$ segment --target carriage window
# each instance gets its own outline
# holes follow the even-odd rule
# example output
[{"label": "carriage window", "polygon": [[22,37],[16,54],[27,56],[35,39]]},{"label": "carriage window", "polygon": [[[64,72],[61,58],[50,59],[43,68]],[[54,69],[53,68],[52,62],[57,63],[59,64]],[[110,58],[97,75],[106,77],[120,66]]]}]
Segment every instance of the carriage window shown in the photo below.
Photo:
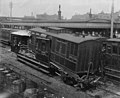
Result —
[{"label": "carriage window", "polygon": [[36,44],[36,48],[38,51],[39,47],[39,41],[37,39]]},{"label": "carriage window", "polygon": [[22,37],[21,39],[21,43],[25,45],[27,45],[28,41],[27,39],[26,41],[27,37]]},{"label": "carriage window", "polygon": [[70,52],[70,54],[74,54],[74,45],[75,44],[71,43]]},{"label": "carriage window", "polygon": [[66,48],[66,44],[65,43],[61,43],[61,53],[64,54],[65,54]]},{"label": "carriage window", "polygon": [[77,56],[78,49],[78,45],[73,43],[71,43],[70,52],[71,55]]},{"label": "carriage window", "polygon": [[113,54],[117,54],[117,46],[113,45],[112,48],[113,46]]},{"label": "carriage window", "polygon": [[46,51],[46,42],[43,40],[42,39],[41,51]]},{"label": "carriage window", "polygon": [[40,51],[41,51],[41,45],[40,40],[37,40],[36,44],[36,48]]},{"label": "carriage window", "polygon": [[17,37],[13,37],[13,42],[16,46],[18,42],[18,38]]},{"label": "carriage window", "polygon": [[120,45],[119,47],[119,56],[120,54]]},{"label": "carriage window", "polygon": [[56,40],[56,52],[60,53],[61,54],[65,54],[66,48],[66,43],[61,41]]},{"label": "carriage window", "polygon": [[104,43],[102,47],[102,52],[106,52],[106,44]]},{"label": "carriage window", "polygon": [[56,40],[56,52],[59,52],[60,50],[60,41]]},{"label": "carriage window", "polygon": [[111,46],[107,46],[107,53],[111,53]]},{"label": "carriage window", "polygon": [[35,35],[32,35],[32,36],[31,40],[32,39],[31,43],[34,44],[35,42]]},{"label": "carriage window", "polygon": [[74,55],[77,56],[78,49],[78,45],[75,45],[74,50]]}]

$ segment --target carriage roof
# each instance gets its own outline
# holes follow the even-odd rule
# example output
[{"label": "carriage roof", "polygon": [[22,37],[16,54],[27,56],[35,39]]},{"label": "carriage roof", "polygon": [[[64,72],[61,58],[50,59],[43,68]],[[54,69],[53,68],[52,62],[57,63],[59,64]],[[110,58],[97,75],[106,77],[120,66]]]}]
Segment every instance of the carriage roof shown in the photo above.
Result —
[{"label": "carriage roof", "polygon": [[30,32],[25,30],[18,30],[20,31],[13,32],[10,34],[21,36],[30,36]]},{"label": "carriage roof", "polygon": [[72,34],[64,33],[55,33],[47,32],[43,29],[39,28],[32,28],[34,29],[30,29],[30,31],[41,33],[51,36],[61,39],[65,40],[76,43],[79,43],[90,40],[96,40],[102,38],[100,37],[96,37],[88,36],[82,37],[84,36],[76,36]]}]

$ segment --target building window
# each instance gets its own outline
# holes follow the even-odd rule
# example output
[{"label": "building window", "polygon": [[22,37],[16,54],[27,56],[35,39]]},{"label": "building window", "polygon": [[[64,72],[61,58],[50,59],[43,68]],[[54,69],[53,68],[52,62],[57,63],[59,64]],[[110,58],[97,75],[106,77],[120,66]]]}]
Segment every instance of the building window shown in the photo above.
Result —
[{"label": "building window", "polygon": [[78,45],[73,43],[71,43],[70,51],[70,55],[77,56],[78,52]]},{"label": "building window", "polygon": [[113,46],[113,54],[117,54],[117,46],[113,45],[112,48]]}]

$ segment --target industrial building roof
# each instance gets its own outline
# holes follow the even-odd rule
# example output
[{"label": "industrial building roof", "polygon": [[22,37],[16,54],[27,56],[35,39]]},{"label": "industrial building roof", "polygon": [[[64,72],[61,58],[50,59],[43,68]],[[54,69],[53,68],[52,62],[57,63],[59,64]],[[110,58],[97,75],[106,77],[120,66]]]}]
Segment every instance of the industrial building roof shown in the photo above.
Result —
[{"label": "industrial building roof", "polygon": [[103,28],[101,29],[106,28],[110,28],[110,24],[106,23],[3,23],[1,24],[8,25],[13,25],[26,26],[42,26],[40,27],[44,26],[42,27],[54,26],[62,28],[62,27],[67,28]]}]

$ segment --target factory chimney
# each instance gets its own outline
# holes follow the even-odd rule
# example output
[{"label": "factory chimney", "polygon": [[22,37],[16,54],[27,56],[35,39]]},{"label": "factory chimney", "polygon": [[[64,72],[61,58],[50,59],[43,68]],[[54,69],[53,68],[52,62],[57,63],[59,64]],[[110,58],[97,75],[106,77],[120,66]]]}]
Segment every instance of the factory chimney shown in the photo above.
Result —
[{"label": "factory chimney", "polygon": [[59,5],[58,17],[59,20],[61,20],[61,5]]},{"label": "factory chimney", "polygon": [[92,11],[90,7],[89,19],[90,18],[91,20],[92,16]]}]

